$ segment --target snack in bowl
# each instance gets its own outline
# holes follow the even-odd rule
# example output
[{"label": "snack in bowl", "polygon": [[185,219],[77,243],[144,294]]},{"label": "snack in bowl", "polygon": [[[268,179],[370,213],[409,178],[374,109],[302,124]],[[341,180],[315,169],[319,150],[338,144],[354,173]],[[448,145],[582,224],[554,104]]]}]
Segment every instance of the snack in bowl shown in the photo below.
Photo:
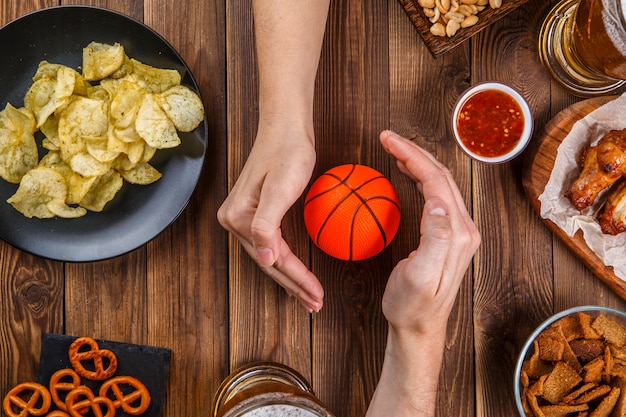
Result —
[{"label": "snack in bowl", "polygon": [[517,408],[521,416],[600,415],[605,416],[626,414],[626,313],[605,307],[584,306],[566,310],[553,316],[537,328],[526,342],[518,360],[515,373],[515,393]]},{"label": "snack in bowl", "polygon": [[466,154],[478,161],[486,163],[501,163],[511,160],[522,152],[526,147],[531,138],[533,127],[532,114],[526,101],[516,90],[509,86],[498,82],[483,82],[475,85],[466,90],[458,99],[453,110],[451,122],[453,134],[458,145]]},{"label": "snack in bowl", "polygon": [[[204,109],[200,97],[189,88],[181,84],[181,76],[176,70],[155,68],[127,56],[122,45],[92,42],[83,49],[82,73],[61,64],[41,61],[33,79],[33,83],[24,95],[24,107],[16,108],[9,104],[0,113],[0,175],[7,181],[20,184],[16,193],[7,200],[17,210],[27,217],[48,218],[56,217],[73,218],[84,216],[89,211],[102,211],[107,203],[113,199],[125,181],[132,184],[147,185],[161,178],[161,173],[149,164],[157,149],[176,148],[181,142],[178,132],[191,132],[204,120]],[[35,136],[44,135],[41,144],[48,152],[40,161]]]}]

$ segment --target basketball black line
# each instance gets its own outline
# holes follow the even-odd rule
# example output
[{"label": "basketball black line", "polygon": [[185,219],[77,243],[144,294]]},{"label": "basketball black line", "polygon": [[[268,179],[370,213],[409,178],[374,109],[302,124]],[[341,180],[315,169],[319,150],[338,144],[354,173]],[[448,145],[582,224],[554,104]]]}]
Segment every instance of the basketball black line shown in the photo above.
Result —
[{"label": "basketball black line", "polygon": [[350,228],[350,260],[352,260],[353,254],[353,232],[357,214],[361,208],[365,207],[371,216],[374,220],[379,230],[381,236],[383,240],[383,248],[386,248],[388,244],[387,239],[386,231],[380,222],[378,217],[368,203],[369,202],[375,200],[383,200],[389,202],[399,210],[399,205],[393,200],[385,196],[376,195],[368,198],[362,201],[356,209],[353,214],[351,223]]},{"label": "basketball black line", "polygon": [[[351,165],[352,168],[347,174],[344,179],[338,176],[331,172],[326,172],[321,176],[328,176],[338,181],[336,184],[320,193],[308,199],[305,203],[305,207],[311,201],[322,196],[331,191],[342,185],[346,186],[346,187],[352,191],[354,189],[345,182],[354,173],[356,169],[356,164]],[[321,234],[325,227],[329,219],[338,208],[351,194],[351,191],[341,200],[340,200],[325,218],[324,221],[318,230],[318,232],[314,240],[315,244],[319,247],[319,241],[321,237]]]},{"label": "basketball black line", "polygon": [[[352,171],[348,172],[346,177],[343,179],[331,172],[326,172],[321,175],[320,178],[326,176],[336,179],[338,183],[332,187],[327,189],[320,193],[315,195],[310,198],[305,202],[305,207],[310,201],[322,196],[328,192],[336,188],[341,185],[346,185],[345,182],[355,171],[356,165],[352,163]],[[349,185],[348,188],[353,189]]]},{"label": "basketball black line", "polygon": [[356,171],[356,165],[352,163],[352,169],[344,179],[341,178],[333,173],[324,172],[323,176],[329,176],[339,181],[336,185],[312,197],[305,202],[305,206],[312,200],[319,197],[343,184],[351,191],[339,201],[337,203],[325,218],[317,233],[315,240],[316,245],[319,246],[321,235],[328,221],[337,210],[353,193],[361,202],[353,214],[351,223],[349,229],[349,260],[353,260],[353,238],[354,224],[356,216],[361,207],[365,206],[376,223],[384,242],[384,247],[387,247],[387,237],[382,225],[370,206],[366,202],[373,199],[383,199],[389,201],[400,211],[399,205],[394,201],[384,196],[379,195],[365,198],[358,193],[358,190],[376,180],[383,179],[387,181],[386,177],[381,174],[379,176],[371,178],[354,188],[345,181]]}]

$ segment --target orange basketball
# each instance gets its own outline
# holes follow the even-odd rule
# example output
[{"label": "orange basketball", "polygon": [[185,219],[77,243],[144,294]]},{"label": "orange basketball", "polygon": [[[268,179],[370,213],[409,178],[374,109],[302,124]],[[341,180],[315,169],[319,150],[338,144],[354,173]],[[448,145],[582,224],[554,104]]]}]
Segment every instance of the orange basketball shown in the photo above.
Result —
[{"label": "orange basketball", "polygon": [[321,250],[338,259],[355,261],[369,258],[381,252],[393,239],[398,229],[400,221],[400,204],[395,190],[390,182],[379,172],[369,167],[356,164],[347,164],[332,168],[320,176],[312,185],[305,199],[304,218],[307,231],[314,242]]}]

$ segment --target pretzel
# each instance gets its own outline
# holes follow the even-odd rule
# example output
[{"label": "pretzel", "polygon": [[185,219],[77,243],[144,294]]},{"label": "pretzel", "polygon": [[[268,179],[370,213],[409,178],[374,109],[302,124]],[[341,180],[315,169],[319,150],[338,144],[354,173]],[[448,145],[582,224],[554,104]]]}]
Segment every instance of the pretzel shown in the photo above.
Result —
[{"label": "pretzel", "polygon": [[[3,407],[6,414],[10,417],[15,417],[40,416],[46,413],[49,409],[51,405],[51,396],[47,388],[40,384],[33,382],[24,382],[11,389],[5,397],[3,403]],[[24,398],[25,396],[29,396],[27,401]],[[20,410],[19,412],[14,411],[16,408]],[[31,392],[30,397],[27,392]]]},{"label": "pretzel", "polygon": [[53,410],[44,417],[71,417],[67,412],[60,410]]},{"label": "pretzel", "polygon": [[[71,417],[81,417],[90,409],[95,417],[115,417],[116,409],[113,403],[109,398],[100,396],[95,396],[89,387],[82,385],[67,393],[66,401],[67,411]],[[102,406],[106,407],[106,413],[103,413]]]},{"label": "pretzel", "polygon": [[[97,342],[93,339],[88,337],[79,337],[70,345],[69,352],[70,362],[78,374],[90,380],[102,380],[110,378],[115,372],[117,368],[117,357],[113,352],[107,349],[99,349]],[[93,361],[95,368],[94,372],[85,368],[82,363],[84,361]],[[84,346],[88,346],[90,349],[86,351],[79,351]],[[109,363],[106,369],[103,358],[108,359]]]},{"label": "pretzel", "polygon": [[[76,388],[81,385],[80,376],[72,369],[66,367],[55,372],[50,379],[49,388],[52,400],[57,407],[63,411],[67,411],[67,407],[64,400],[60,398],[59,391],[64,391],[68,392]],[[65,382],[61,379],[66,379],[71,377],[71,382]]]},{"label": "pretzel", "polygon": [[[139,415],[146,411],[150,404],[151,399],[149,391],[143,383],[134,377],[128,376],[118,376],[105,381],[102,385],[99,392],[100,396],[109,398],[109,391],[114,395],[113,403],[116,408],[122,408],[125,413],[131,415]],[[135,389],[131,392],[125,395],[119,385],[128,385]],[[139,400],[139,405],[133,407],[137,400]]]}]

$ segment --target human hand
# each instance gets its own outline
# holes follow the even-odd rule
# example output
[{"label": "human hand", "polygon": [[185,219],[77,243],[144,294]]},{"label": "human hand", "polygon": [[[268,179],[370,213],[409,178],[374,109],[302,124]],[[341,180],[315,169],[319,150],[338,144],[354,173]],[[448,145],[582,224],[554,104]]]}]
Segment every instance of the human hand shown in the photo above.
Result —
[{"label": "human hand", "polygon": [[425,199],[420,229],[421,235],[420,246],[405,259],[400,261],[391,273],[383,298],[383,312],[393,331],[410,335],[445,335],[446,324],[461,282],[472,258],[480,243],[480,235],[467,210],[459,190],[449,170],[429,153],[412,142],[389,131],[381,132],[380,140],[384,148],[397,159],[399,169],[414,181]]},{"label": "human hand", "polygon": [[320,311],[323,301],[323,289],[317,278],[293,253],[281,234],[281,223],[285,214],[304,191],[312,175],[316,159],[313,134],[305,129],[299,129],[292,124],[286,123],[280,127],[273,124],[261,122],[253,148],[235,185],[218,211],[218,220],[224,228],[234,234],[251,257],[255,260],[262,270],[295,297],[308,311]]}]

